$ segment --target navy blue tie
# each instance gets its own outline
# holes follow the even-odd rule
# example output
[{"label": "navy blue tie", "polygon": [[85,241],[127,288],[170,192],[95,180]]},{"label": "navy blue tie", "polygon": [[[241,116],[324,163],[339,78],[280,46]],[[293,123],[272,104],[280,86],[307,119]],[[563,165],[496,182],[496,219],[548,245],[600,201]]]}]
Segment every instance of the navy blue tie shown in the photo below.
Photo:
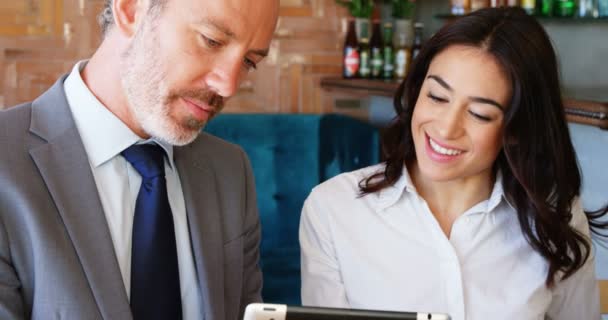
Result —
[{"label": "navy blue tie", "polygon": [[141,186],[137,197],[132,232],[132,253],[130,302],[134,320],[167,319],[182,319],[180,286],[176,243],[172,213],[168,199],[164,169],[164,150],[156,144],[132,145],[122,152],[123,157],[138,171],[142,178]]}]

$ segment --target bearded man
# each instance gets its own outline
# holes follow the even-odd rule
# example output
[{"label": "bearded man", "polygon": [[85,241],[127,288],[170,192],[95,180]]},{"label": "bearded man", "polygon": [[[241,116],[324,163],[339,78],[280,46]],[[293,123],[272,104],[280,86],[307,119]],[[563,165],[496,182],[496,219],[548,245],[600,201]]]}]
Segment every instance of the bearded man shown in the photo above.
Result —
[{"label": "bearded man", "polygon": [[260,231],[253,177],[249,161],[241,148],[200,131],[208,120],[221,111],[226,99],[233,95],[244,78],[267,54],[278,16],[278,0],[107,0],[100,18],[103,35],[102,43],[90,59],[78,62],[70,73],[60,78],[53,87],[32,102],[9,108],[0,114],[0,319],[181,319],[238,320],[248,303],[260,300],[262,277],[258,264]]}]

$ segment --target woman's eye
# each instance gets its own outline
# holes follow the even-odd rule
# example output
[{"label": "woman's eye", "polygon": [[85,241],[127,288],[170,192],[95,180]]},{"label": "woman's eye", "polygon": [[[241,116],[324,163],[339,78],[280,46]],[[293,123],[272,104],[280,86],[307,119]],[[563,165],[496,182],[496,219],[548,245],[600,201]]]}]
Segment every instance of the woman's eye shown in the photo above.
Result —
[{"label": "woman's eye", "polygon": [[492,120],[492,119],[486,116],[481,115],[477,113],[470,111],[469,112],[470,114],[479,120],[483,121],[484,122],[488,122]]},{"label": "woman's eye", "polygon": [[447,100],[443,98],[441,98],[432,94],[433,93],[428,93],[427,96],[429,98],[433,101],[436,102],[441,102],[439,103],[446,102],[447,102]]}]

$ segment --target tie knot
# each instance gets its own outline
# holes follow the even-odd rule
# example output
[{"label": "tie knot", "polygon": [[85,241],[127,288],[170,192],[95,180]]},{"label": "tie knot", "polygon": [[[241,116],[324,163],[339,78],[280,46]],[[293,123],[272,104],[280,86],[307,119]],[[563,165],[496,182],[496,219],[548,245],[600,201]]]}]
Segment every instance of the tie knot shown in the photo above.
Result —
[{"label": "tie knot", "polygon": [[164,176],[164,150],[156,144],[142,144],[138,145],[133,145],[126,149],[120,154],[136,169],[143,179],[150,179],[159,176]]}]

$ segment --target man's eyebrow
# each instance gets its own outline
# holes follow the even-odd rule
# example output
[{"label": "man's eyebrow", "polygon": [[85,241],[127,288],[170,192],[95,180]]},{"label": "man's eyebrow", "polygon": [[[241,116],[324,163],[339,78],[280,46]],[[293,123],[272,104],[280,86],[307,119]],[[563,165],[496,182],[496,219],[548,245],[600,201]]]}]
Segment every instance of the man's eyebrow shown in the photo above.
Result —
[{"label": "man's eyebrow", "polygon": [[266,57],[268,55],[269,51],[269,49],[252,49],[247,52],[249,52],[256,55],[263,57]]},{"label": "man's eyebrow", "polygon": [[453,91],[452,87],[444,80],[439,76],[433,75],[429,75],[427,78],[435,80],[436,82],[446,89],[450,91]]},{"label": "man's eyebrow", "polygon": [[224,24],[212,18],[207,17],[200,20],[197,24],[210,26],[223,33],[227,36],[231,38],[234,38],[235,36],[234,32],[227,26]]},{"label": "man's eyebrow", "polygon": [[[211,27],[223,33],[230,38],[236,38],[235,34],[229,27],[222,23],[212,18],[203,18],[197,23],[201,25],[206,25]],[[252,49],[247,52],[263,57],[266,57],[269,53],[269,48],[263,49]]]}]

